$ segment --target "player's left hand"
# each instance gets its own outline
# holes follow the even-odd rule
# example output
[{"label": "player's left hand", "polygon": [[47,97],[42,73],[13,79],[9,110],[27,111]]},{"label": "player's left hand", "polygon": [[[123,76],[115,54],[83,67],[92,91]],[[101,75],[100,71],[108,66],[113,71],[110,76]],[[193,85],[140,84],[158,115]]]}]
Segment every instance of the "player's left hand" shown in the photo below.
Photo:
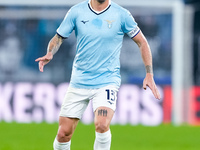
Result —
[{"label": "player's left hand", "polygon": [[154,81],[153,74],[149,73],[147,73],[145,78],[143,82],[143,87],[146,91],[147,86],[150,88],[153,93],[155,97],[155,98],[160,100],[161,98],[160,94]]}]

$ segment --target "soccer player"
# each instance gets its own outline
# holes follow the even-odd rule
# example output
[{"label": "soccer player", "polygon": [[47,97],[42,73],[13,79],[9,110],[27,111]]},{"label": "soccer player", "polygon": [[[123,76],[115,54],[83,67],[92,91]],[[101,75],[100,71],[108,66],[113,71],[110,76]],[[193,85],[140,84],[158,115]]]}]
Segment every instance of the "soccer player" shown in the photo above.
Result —
[{"label": "soccer player", "polygon": [[77,44],[76,55],[74,60],[71,78],[70,82],[70,86],[66,94],[61,108],[59,120],[59,129],[53,145],[55,150],[70,150],[71,138],[78,123],[90,100],[92,99],[94,115],[94,121],[96,133],[96,138],[94,144],[94,150],[110,150],[111,140],[110,123],[116,108],[117,93],[120,85],[120,65],[119,58],[124,34],[127,34],[139,46],[146,69],[146,76],[143,83],[143,87],[145,90],[147,86],[151,89],[156,99],[160,99],[160,95],[158,91],[153,78],[152,57],[148,43],[134,19],[129,11],[128,11],[110,0],[87,0],[76,5],[71,8],[66,15],[63,21],[57,30],[56,34],[49,43],[47,53],[46,55],[35,60],[39,62],[39,69],[42,73],[45,65],[51,61],[54,55],[58,50],[64,39],[68,38],[74,29],[77,40]]}]

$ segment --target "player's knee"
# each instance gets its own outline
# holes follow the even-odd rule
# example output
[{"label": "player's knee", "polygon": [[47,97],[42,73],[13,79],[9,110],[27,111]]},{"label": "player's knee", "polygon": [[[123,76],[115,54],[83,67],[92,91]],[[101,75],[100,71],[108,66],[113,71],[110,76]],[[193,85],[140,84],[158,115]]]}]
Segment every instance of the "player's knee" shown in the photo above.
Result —
[{"label": "player's knee", "polygon": [[95,128],[97,132],[102,133],[106,132],[109,128],[109,124],[108,124],[105,122],[95,122]]},{"label": "player's knee", "polygon": [[72,131],[68,130],[64,130],[60,129],[57,134],[57,138],[59,142],[63,142],[63,141],[67,142],[71,140],[72,135]]}]

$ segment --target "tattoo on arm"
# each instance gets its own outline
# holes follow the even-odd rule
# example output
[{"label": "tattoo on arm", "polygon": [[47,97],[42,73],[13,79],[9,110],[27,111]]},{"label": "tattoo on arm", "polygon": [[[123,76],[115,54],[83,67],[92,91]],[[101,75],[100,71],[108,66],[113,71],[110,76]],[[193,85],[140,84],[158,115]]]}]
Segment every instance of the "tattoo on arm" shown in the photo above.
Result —
[{"label": "tattoo on arm", "polygon": [[51,41],[49,43],[48,47],[47,52],[52,52],[53,55],[58,51],[63,41],[63,38],[57,34],[51,39]]},{"label": "tattoo on arm", "polygon": [[148,65],[146,67],[146,73],[153,73],[153,71],[152,66]]},{"label": "tattoo on arm", "polygon": [[107,117],[107,113],[108,113],[106,109],[102,109],[98,110],[98,116],[100,116]]}]

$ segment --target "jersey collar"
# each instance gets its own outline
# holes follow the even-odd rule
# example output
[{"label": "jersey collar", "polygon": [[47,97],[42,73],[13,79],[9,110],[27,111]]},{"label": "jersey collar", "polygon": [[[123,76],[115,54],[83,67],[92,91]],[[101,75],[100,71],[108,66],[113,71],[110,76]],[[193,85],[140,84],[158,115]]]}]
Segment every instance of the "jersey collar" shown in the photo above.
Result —
[{"label": "jersey collar", "polygon": [[88,5],[91,11],[95,13],[97,15],[99,15],[103,13],[109,9],[111,5],[111,0],[109,0],[109,4],[104,10],[100,11],[96,11],[92,8],[91,4],[91,0],[89,0],[88,3]]}]

